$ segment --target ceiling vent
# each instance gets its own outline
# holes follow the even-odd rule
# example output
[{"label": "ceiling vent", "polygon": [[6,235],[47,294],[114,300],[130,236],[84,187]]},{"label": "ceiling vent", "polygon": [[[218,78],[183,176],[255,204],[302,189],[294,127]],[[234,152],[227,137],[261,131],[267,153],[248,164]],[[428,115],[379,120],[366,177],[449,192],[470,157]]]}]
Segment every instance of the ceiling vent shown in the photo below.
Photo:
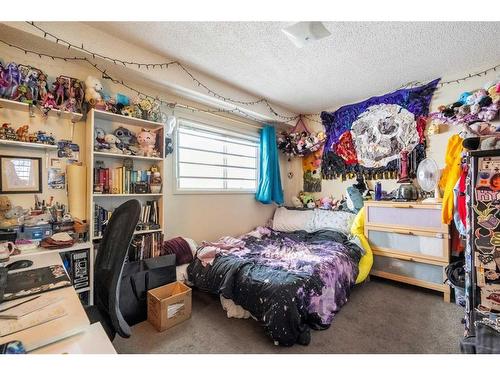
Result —
[{"label": "ceiling vent", "polygon": [[322,22],[299,22],[287,27],[282,30],[289,39],[294,43],[296,47],[300,48],[315,41],[322,39],[331,35],[331,34],[325,27]]}]

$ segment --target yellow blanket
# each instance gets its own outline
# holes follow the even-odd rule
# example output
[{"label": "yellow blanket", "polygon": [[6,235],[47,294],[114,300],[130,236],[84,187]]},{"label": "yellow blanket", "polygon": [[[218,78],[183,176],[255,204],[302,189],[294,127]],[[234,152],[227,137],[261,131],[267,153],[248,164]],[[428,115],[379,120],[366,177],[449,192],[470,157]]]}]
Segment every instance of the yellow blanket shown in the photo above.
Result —
[{"label": "yellow blanket", "polygon": [[359,273],[356,280],[356,284],[363,282],[368,276],[370,271],[373,264],[373,254],[371,248],[367,239],[364,234],[365,210],[363,207],[358,213],[353,222],[351,229],[351,234],[357,236],[359,239],[365,252],[361,259],[359,263]]}]

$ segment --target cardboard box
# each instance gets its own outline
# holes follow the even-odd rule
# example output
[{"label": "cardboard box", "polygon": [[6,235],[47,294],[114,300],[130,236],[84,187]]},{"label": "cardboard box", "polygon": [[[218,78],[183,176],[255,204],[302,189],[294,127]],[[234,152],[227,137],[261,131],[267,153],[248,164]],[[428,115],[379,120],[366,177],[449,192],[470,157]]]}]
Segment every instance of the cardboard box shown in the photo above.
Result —
[{"label": "cardboard box", "polygon": [[154,289],[149,290],[147,296],[147,311],[148,321],[160,332],[165,330],[190,318],[191,314],[191,307],[192,293],[191,289],[181,282],[177,281]]}]

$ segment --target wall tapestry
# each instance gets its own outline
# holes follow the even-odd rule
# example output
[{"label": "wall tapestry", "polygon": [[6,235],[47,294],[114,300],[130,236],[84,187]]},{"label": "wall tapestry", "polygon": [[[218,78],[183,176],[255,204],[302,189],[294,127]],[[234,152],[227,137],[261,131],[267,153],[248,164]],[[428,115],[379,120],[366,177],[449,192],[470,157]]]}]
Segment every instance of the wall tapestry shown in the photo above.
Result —
[{"label": "wall tapestry", "polygon": [[439,78],[425,85],[408,89],[401,89],[385,95],[371,98],[359,103],[344,106],[333,112],[321,112],[321,118],[326,130],[327,136],[321,168],[323,178],[330,179],[351,177],[355,175],[362,175],[368,179],[396,178],[400,163],[401,154],[408,154],[408,169],[410,177],[414,176],[419,162],[425,158],[425,137],[424,133],[430,102],[439,80]]},{"label": "wall tapestry", "polygon": [[310,154],[302,159],[303,179],[303,191],[308,192],[321,192],[322,187],[321,164],[322,157],[323,151],[323,146],[320,149]]}]

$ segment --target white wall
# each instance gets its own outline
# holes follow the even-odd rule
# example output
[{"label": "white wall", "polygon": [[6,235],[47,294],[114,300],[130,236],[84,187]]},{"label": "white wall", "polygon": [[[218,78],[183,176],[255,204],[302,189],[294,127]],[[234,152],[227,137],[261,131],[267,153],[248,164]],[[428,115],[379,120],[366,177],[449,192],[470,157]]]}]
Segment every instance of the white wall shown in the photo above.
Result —
[{"label": "white wall", "polygon": [[[430,107],[431,112],[437,111],[437,108],[441,105],[447,105],[455,102],[463,91],[470,91],[481,88],[488,82],[498,78],[499,72],[491,72],[485,76],[479,77],[474,77],[458,84],[450,84],[437,89],[432,99]],[[441,125],[439,134],[427,136],[427,156],[435,160],[440,168],[444,168],[445,154],[448,140],[451,135],[458,133],[458,129],[453,126],[447,126]],[[335,180],[322,180],[322,193],[315,193],[316,198],[331,195],[336,198],[340,198],[344,194],[347,187],[355,183],[355,179],[348,179],[343,182],[339,179]],[[395,180],[381,180],[383,189],[389,191],[395,189],[398,185]],[[297,182],[288,194],[296,195],[302,188],[301,182]],[[295,160],[293,163],[297,176],[301,174],[301,166],[299,161]],[[318,130],[323,126],[309,121],[308,125],[312,129]],[[368,181],[369,186],[373,189],[373,181]],[[287,196],[287,202],[290,202],[291,196]],[[446,76],[442,80],[444,81],[448,80]],[[464,76],[470,72],[464,72]],[[498,120],[494,122],[500,124]]]}]

